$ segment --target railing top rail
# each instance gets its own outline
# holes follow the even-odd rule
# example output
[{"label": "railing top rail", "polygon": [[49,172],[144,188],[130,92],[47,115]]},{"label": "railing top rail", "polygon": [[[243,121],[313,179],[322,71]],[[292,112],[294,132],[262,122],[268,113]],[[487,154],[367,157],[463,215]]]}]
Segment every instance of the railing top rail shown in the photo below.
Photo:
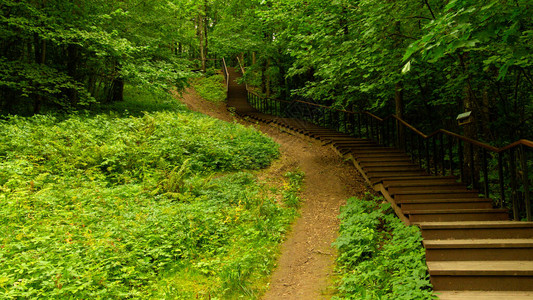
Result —
[{"label": "railing top rail", "polygon": [[522,145],[533,149],[533,141],[528,140],[524,139],[521,139],[511,144],[506,146],[499,149],[498,152],[502,152],[515,147]]},{"label": "railing top rail", "polygon": [[385,119],[392,118],[397,120],[409,129],[411,130],[425,139],[430,138],[440,133],[457,138],[463,141],[474,145],[488,150],[495,153],[499,153],[515,147],[521,145],[533,148],[533,142],[528,140],[523,139],[501,148],[498,148],[488,144],[472,139],[450,131],[444,129],[440,129],[428,135],[423,133],[410,124],[395,115],[391,115]]},{"label": "railing top rail", "polygon": [[241,71],[244,76],[245,70],[242,63],[241,62],[240,58],[237,56],[237,60],[241,70]]},{"label": "railing top rail", "polygon": [[474,145],[488,150],[496,153],[500,152],[500,149],[498,148],[482,142],[468,138],[463,136],[443,129],[439,129],[439,130],[428,136],[429,137],[431,137],[439,133],[441,133],[458,138],[459,139]]},{"label": "railing top rail", "polygon": [[285,100],[272,98],[266,97],[263,96],[258,94],[258,93],[252,90],[248,90],[248,92],[258,97],[270,100],[286,103],[292,103],[292,101]]},{"label": "railing top rail", "polygon": [[385,118],[385,120],[387,120],[391,118],[395,119],[406,127],[411,130],[425,139],[427,139],[429,136],[420,131],[416,128],[402,119],[395,115],[391,115]]},{"label": "railing top rail", "polygon": [[226,88],[228,91],[229,87],[229,82],[230,78],[229,73],[226,62],[224,56],[222,59],[225,73],[226,75]]}]

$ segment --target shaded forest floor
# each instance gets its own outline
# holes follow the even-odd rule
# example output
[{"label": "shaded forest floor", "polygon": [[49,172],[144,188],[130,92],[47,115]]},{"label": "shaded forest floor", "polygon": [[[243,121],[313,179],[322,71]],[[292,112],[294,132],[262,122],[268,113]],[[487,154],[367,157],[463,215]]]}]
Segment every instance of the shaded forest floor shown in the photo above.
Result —
[{"label": "shaded forest floor", "polygon": [[[292,229],[282,247],[277,267],[272,276],[269,289],[262,299],[329,299],[334,292],[333,285],[336,250],[330,245],[337,237],[339,226],[338,214],[340,208],[350,196],[362,197],[368,190],[363,180],[353,167],[344,161],[331,149],[322,145],[317,141],[308,141],[268,125],[253,123],[256,128],[269,136],[280,145],[281,158],[260,175],[267,179],[282,176],[285,172],[298,168],[305,173],[304,188],[301,195],[302,201],[300,212],[301,217],[294,223]],[[219,119],[231,122],[235,121],[246,124],[253,124],[237,118],[227,111],[225,103],[214,103],[203,100],[194,90],[188,89],[182,96],[176,95],[191,109]]]}]

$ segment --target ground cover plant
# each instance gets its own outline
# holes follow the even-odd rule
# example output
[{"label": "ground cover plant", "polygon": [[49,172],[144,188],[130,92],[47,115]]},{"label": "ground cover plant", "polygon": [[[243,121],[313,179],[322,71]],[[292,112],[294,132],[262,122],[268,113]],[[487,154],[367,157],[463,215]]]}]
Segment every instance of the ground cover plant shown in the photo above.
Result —
[{"label": "ground cover plant", "polygon": [[[0,120],[0,257],[0,298],[108,299],[117,298],[254,298],[266,287],[265,280],[273,266],[278,244],[296,212],[294,202],[302,179],[300,173],[291,173],[284,179],[288,184],[272,187],[259,181],[252,171],[269,165],[278,155],[277,145],[259,132],[241,125],[222,122],[187,110],[167,98],[142,104],[149,96],[131,89],[131,95],[139,94],[142,99],[131,99],[133,108],[154,108],[150,113],[115,112],[108,106],[108,113],[66,116],[38,115],[30,118],[10,117]],[[173,109],[157,111],[160,104]]]},{"label": "ground cover plant", "polygon": [[334,245],[339,249],[339,256],[337,260],[337,267],[339,274],[339,280],[338,295],[333,299],[434,299],[425,262],[425,253],[421,243],[422,239],[419,229],[414,226],[405,226],[394,214],[389,204],[368,194],[364,199],[350,198],[340,214],[341,221],[340,234]]},{"label": "ground cover plant", "polygon": [[202,76],[195,78],[191,80],[192,85],[201,97],[209,101],[214,102],[222,102],[226,100],[225,83],[224,76],[220,74],[218,70],[211,70]]}]

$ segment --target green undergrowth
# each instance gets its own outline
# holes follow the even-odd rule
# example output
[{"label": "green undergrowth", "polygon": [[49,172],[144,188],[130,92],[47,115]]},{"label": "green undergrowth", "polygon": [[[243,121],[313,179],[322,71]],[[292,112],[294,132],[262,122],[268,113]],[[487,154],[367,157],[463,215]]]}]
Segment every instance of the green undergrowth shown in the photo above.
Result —
[{"label": "green undergrowth", "polygon": [[340,234],[334,245],[339,249],[339,256],[337,260],[337,270],[340,276],[337,296],[333,299],[434,299],[425,260],[425,252],[421,243],[422,239],[420,231],[416,226],[405,226],[396,216],[388,203],[383,203],[383,198],[376,198],[370,195],[366,195],[365,199],[350,198],[340,214],[341,221]]},{"label": "green undergrowth", "polygon": [[191,83],[194,88],[201,97],[209,101],[214,102],[222,102],[226,100],[226,88],[224,82],[224,76],[214,71],[207,71],[206,74],[194,79],[192,79]]},{"label": "green undergrowth", "polygon": [[270,139],[253,129],[241,125],[222,122],[184,109],[175,103],[171,109],[159,111],[157,103],[138,104],[138,108],[144,105],[155,109],[138,116],[113,111],[96,115],[13,117],[0,121],[0,257],[0,298],[101,299],[136,298],[203,299],[254,298],[266,287],[265,279],[272,268],[279,243],[296,213],[295,203],[301,179],[301,173],[287,173],[286,185],[273,186],[257,179],[254,170],[268,166],[278,155],[278,146]]},{"label": "green undergrowth", "polygon": [[110,103],[98,103],[93,105],[88,113],[92,115],[105,114],[110,114],[114,116],[143,116],[147,112],[168,112],[173,111],[183,113],[194,113],[187,110],[185,105],[178,101],[170,93],[160,92],[155,92],[144,89],[141,89],[131,85],[126,84],[124,88],[124,95],[125,101],[121,101]]}]

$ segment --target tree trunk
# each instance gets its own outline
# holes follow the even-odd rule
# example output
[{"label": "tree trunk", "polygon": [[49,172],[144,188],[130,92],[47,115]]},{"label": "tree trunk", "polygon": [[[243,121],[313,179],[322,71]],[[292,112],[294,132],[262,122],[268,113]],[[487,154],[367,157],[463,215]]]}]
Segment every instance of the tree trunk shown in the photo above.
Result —
[{"label": "tree trunk", "polygon": [[[395,88],[395,113],[398,118],[403,119],[404,117],[404,104],[403,83],[404,82],[400,81],[396,83]],[[398,137],[398,144],[401,149],[405,147],[404,143],[405,139],[405,130],[403,126],[402,125],[401,127],[399,122],[397,123],[398,133],[397,131]]]},{"label": "tree trunk", "polygon": [[[35,61],[37,64],[41,64],[41,65],[45,64],[46,58],[46,45],[47,47],[46,41],[40,39],[37,33],[35,33],[34,36]],[[33,113],[36,114],[40,113],[40,111],[42,106],[43,98],[42,100],[42,95],[37,94],[34,98]]]},{"label": "tree trunk", "polygon": [[204,56],[207,61],[207,59],[209,54],[208,51],[209,47],[208,42],[208,0],[204,0],[204,16],[203,23],[204,29],[203,27],[204,39]]},{"label": "tree trunk", "polygon": [[[470,75],[468,75],[468,66],[465,54],[460,54],[459,57],[460,63],[463,69],[464,74],[467,74],[465,89],[465,96],[463,100],[463,111],[465,112],[472,111],[472,117],[471,115],[472,123],[464,125],[464,136],[471,139],[476,140],[478,139],[477,126],[477,121],[480,114],[478,110],[477,100],[471,83]],[[479,160],[477,159],[478,155],[475,150],[471,152],[471,144],[464,142],[464,149],[465,177],[463,181],[470,184],[475,188],[477,188],[477,183],[479,180],[479,173],[480,167],[476,164]]]},{"label": "tree trunk", "polygon": [[205,73],[207,69],[207,25],[207,0],[204,1],[203,11],[198,11],[197,24],[197,35],[199,42],[199,48],[201,64],[201,71]]},{"label": "tree trunk", "polygon": [[266,96],[268,99],[271,95],[271,78],[269,70],[271,62],[270,57],[268,60],[267,58],[266,69]]},{"label": "tree trunk", "polygon": [[123,93],[124,89],[124,82],[123,78],[119,77],[118,77],[113,80],[111,94],[112,99],[110,99],[114,102],[121,101],[125,100],[124,99]]},{"label": "tree trunk", "polygon": [[266,93],[266,80],[267,82],[266,75],[266,67],[267,69],[266,62],[267,64],[266,59],[261,65],[261,91],[263,94]]},{"label": "tree trunk", "polygon": [[[66,56],[68,57],[67,64],[67,74],[75,80],[77,81],[78,77],[77,71],[78,57],[78,47],[72,44],[68,46],[67,51],[68,55]],[[76,105],[78,101],[79,96],[76,89],[72,88],[67,91],[67,96],[70,101],[71,105]]]}]

